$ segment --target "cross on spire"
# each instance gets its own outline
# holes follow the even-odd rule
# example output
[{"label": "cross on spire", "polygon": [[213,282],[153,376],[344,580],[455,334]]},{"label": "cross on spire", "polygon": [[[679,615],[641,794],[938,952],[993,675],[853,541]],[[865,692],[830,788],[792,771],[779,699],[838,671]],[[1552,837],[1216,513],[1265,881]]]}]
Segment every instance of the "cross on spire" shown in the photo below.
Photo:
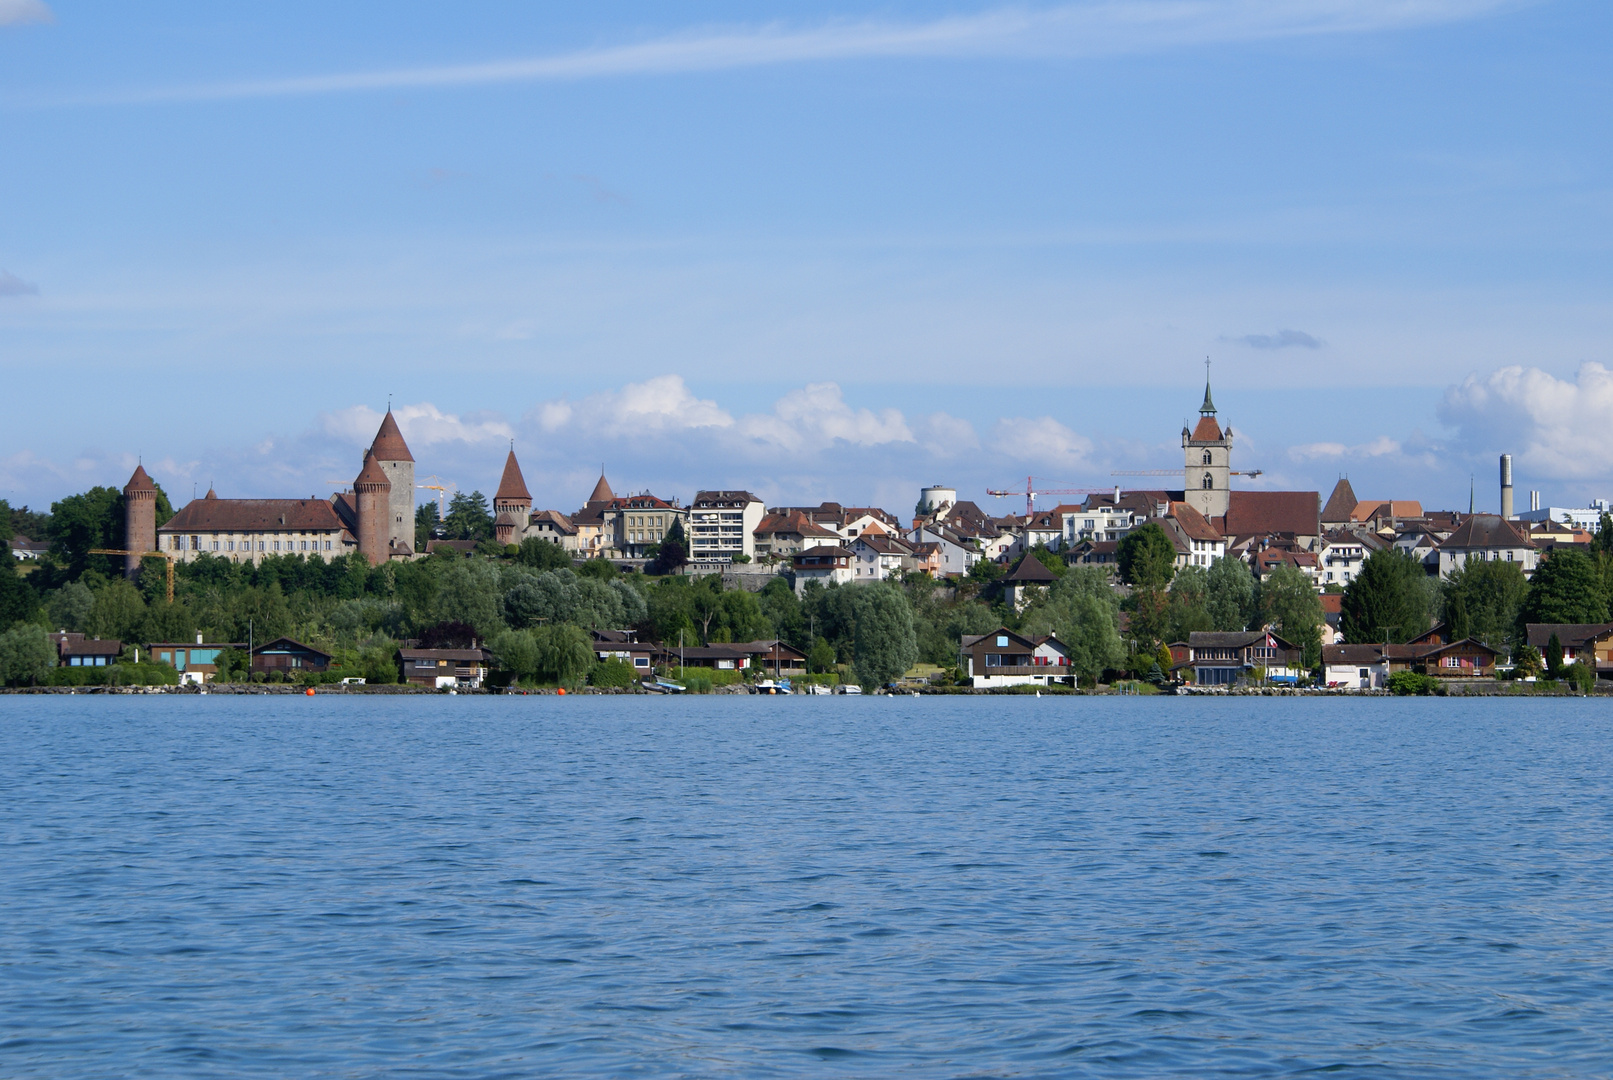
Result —
[{"label": "cross on spire", "polygon": [[1204,416],[1213,416],[1217,412],[1211,396],[1210,381],[1210,373],[1211,359],[1207,356],[1205,361],[1206,371],[1206,389],[1203,403],[1199,411]]}]

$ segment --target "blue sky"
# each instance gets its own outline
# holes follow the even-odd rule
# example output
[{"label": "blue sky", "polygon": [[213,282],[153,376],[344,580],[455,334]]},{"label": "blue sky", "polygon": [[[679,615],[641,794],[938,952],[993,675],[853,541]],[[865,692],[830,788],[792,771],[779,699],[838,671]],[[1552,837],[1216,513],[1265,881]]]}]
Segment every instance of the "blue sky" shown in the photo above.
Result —
[{"label": "blue sky", "polygon": [[391,394],[423,472],[491,492],[512,437],[539,504],[574,510],[602,462],[618,490],[749,486],[771,502],[876,502],[905,514],[922,483],[949,482],[971,497],[1030,474],[1101,489],[1116,470],[1178,466],[1180,425],[1196,410],[1211,355],[1217,404],[1238,435],[1234,467],[1265,469],[1255,486],[1322,490],[1347,472],[1359,494],[1464,507],[1475,474],[1480,508],[1495,505],[1495,455],[1515,454],[1519,484],[1563,505],[1612,494],[1613,402],[1608,113],[1613,7],[1577,0],[1125,0],[1008,6],[937,4],[440,5],[0,2],[0,365],[10,400],[0,441],[0,497],[37,506],[96,483],[122,484],[138,455],[177,499],[214,482],[223,496],[325,493],[357,472],[360,451]]}]

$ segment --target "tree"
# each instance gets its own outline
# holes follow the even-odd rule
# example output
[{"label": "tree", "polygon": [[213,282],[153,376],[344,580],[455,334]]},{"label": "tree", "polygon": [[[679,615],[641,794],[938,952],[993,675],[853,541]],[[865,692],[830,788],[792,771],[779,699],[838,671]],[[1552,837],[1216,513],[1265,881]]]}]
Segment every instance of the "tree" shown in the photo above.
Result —
[{"label": "tree", "polygon": [[1171,641],[1185,641],[1194,631],[1207,631],[1214,628],[1214,622],[1208,610],[1208,572],[1204,567],[1188,566],[1178,571],[1170,586],[1167,619],[1168,631],[1162,636]]},{"label": "tree", "polygon": [[425,628],[419,633],[419,647],[431,649],[467,649],[472,647],[472,643],[478,639],[476,628],[466,623],[454,621],[444,621]]},{"label": "tree", "polygon": [[1341,603],[1341,631],[1346,642],[1357,644],[1384,641],[1403,643],[1429,630],[1429,612],[1433,593],[1421,562],[1408,553],[1392,548],[1375,551],[1366,559],[1359,574],[1346,588]]},{"label": "tree", "polygon": [[1304,667],[1308,669],[1319,665],[1321,657],[1321,632],[1324,616],[1319,598],[1309,577],[1296,567],[1284,564],[1275,567],[1268,573],[1261,590],[1262,606],[1266,620],[1277,628],[1282,637],[1302,650]]},{"label": "tree", "polygon": [[1492,646],[1501,646],[1512,638],[1520,609],[1530,587],[1518,562],[1488,561],[1471,561],[1449,575],[1441,588],[1443,616],[1453,640],[1474,637]]},{"label": "tree", "polygon": [[1556,679],[1561,677],[1563,666],[1564,650],[1557,633],[1553,630],[1543,654],[1546,673],[1549,678]]},{"label": "tree", "polygon": [[415,552],[425,552],[430,539],[442,523],[437,502],[427,501],[416,508],[415,517]]},{"label": "tree", "polygon": [[1588,556],[1575,550],[1558,548],[1541,561],[1530,581],[1528,591],[1518,613],[1519,631],[1529,623],[1599,623],[1607,620],[1608,605],[1595,565]]},{"label": "tree", "polygon": [[443,523],[445,535],[450,539],[477,541],[490,538],[493,533],[493,518],[484,495],[479,490],[468,494],[456,493],[450,501],[448,513]]},{"label": "tree", "polygon": [[85,624],[85,632],[97,638],[132,640],[137,636],[146,614],[146,604],[136,587],[125,579],[117,578],[98,591]]},{"label": "tree", "polygon": [[1514,651],[1514,672],[1520,678],[1538,677],[1543,672],[1543,664],[1540,654],[1534,647],[1527,644],[1522,644]]},{"label": "tree", "polygon": [[808,656],[808,670],[812,673],[825,673],[833,671],[836,665],[836,653],[834,647],[820,635],[814,642]]},{"label": "tree", "polygon": [[518,564],[531,567],[541,571],[572,568],[573,561],[570,555],[556,543],[540,537],[529,537],[522,540],[517,549],[515,560]]},{"label": "tree", "polygon": [[652,563],[646,568],[646,572],[660,576],[675,573],[688,563],[689,547],[688,540],[680,520],[675,518],[660,542]]},{"label": "tree", "polygon": [[1176,550],[1168,535],[1160,525],[1153,521],[1131,531],[1119,542],[1116,553],[1118,566],[1122,580],[1135,587],[1147,589],[1163,589],[1170,583],[1175,571]]},{"label": "tree", "polygon": [[971,580],[981,584],[992,582],[1002,577],[1006,572],[1001,564],[993,560],[982,558],[974,563],[969,569],[968,576]]},{"label": "tree", "polygon": [[596,557],[582,562],[577,568],[577,572],[583,576],[603,580],[609,580],[618,576],[619,572],[614,562],[602,557]]},{"label": "tree", "polygon": [[856,628],[853,645],[854,662],[859,682],[866,687],[880,686],[898,679],[917,662],[918,654],[911,609],[904,593],[894,583],[880,582],[856,588]]},{"label": "tree", "polygon": [[51,594],[46,605],[51,625],[57,629],[73,632],[82,632],[94,603],[95,596],[91,589],[80,581],[72,581]]},{"label": "tree", "polygon": [[55,664],[56,654],[48,634],[43,628],[30,624],[20,624],[0,634],[0,681],[11,686],[24,686],[35,685],[44,681]]},{"label": "tree", "polygon": [[1045,597],[1028,610],[1021,628],[1026,633],[1036,635],[1051,633],[1069,648],[1071,668],[1082,679],[1096,681],[1107,670],[1119,667],[1125,661],[1126,651],[1119,633],[1119,602],[1102,571],[1096,566],[1078,566],[1051,586]]},{"label": "tree", "polygon": [[500,593],[497,567],[481,560],[459,560],[449,565],[441,575],[440,588],[436,598],[435,611],[437,620],[463,622],[472,625],[485,637],[495,632],[502,624],[499,607]]},{"label": "tree", "polygon": [[8,551],[0,551],[0,629],[32,619],[39,609],[39,601],[33,587],[16,572],[15,562]]},{"label": "tree", "polygon": [[1215,558],[1206,575],[1206,590],[1205,609],[1214,630],[1226,632],[1245,630],[1254,622],[1259,610],[1259,589],[1250,567],[1242,559],[1230,558]]}]

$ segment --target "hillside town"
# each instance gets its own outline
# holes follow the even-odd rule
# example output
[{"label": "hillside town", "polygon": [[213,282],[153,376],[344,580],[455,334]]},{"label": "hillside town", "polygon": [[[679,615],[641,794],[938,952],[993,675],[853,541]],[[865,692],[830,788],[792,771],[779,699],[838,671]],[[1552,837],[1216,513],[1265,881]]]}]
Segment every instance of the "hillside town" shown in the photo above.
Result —
[{"label": "hillside town", "polygon": [[[942,483],[921,488],[911,514],[834,502],[770,506],[747,489],[617,493],[604,471],[576,509],[536,508],[512,444],[486,497],[417,482],[415,458],[388,410],[350,486],[329,498],[225,498],[211,490],[175,511],[142,465],[118,493],[101,488],[101,520],[68,522],[84,509],[68,499],[47,516],[6,510],[10,531],[9,623],[48,634],[50,655],[9,662],[7,683],[82,678],[123,663],[167,665],[181,681],[320,679],[400,681],[438,688],[607,679],[677,690],[745,675],[883,687],[902,679],[981,689],[1094,685],[1130,677],[1161,686],[1205,688],[1281,684],[1378,691],[1392,681],[1559,677],[1613,677],[1613,629],[1608,610],[1608,505],[1553,507],[1530,491],[1527,509],[1515,509],[1510,455],[1499,459],[1499,513],[1427,508],[1403,491],[1362,498],[1343,477],[1329,493],[1234,488],[1234,444],[1207,382],[1195,425],[1181,429],[1182,468],[1153,473],[1180,486],[1042,491],[1027,478],[1024,513],[993,514]],[[334,570],[351,579],[344,601],[374,603],[346,630],[331,619],[200,617],[204,592],[234,589],[287,592]],[[397,615],[400,572],[424,566],[437,599],[405,617]],[[1552,608],[1537,580],[1572,572],[1584,580]],[[541,651],[565,631],[572,661],[520,662],[513,654]],[[475,578],[486,602],[441,603],[459,575]],[[584,615],[557,594],[586,586],[595,594]],[[661,596],[676,593],[685,601],[677,618],[654,613]],[[883,618],[894,642],[857,641]],[[859,605],[884,597],[890,610],[860,619]],[[108,615],[120,576],[127,615]],[[1037,494],[1083,497],[1038,509]],[[824,597],[850,596],[838,622]]]}]

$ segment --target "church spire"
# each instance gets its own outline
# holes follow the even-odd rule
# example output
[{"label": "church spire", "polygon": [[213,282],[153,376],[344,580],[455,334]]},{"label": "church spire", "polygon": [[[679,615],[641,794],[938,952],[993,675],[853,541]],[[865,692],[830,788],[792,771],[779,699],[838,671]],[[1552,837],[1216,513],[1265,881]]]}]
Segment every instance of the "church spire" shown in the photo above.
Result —
[{"label": "church spire", "polygon": [[1203,402],[1199,411],[1202,416],[1214,416],[1217,411],[1212,400],[1210,382],[1210,370],[1211,360],[1207,357],[1205,362],[1206,368],[1206,388]]}]

